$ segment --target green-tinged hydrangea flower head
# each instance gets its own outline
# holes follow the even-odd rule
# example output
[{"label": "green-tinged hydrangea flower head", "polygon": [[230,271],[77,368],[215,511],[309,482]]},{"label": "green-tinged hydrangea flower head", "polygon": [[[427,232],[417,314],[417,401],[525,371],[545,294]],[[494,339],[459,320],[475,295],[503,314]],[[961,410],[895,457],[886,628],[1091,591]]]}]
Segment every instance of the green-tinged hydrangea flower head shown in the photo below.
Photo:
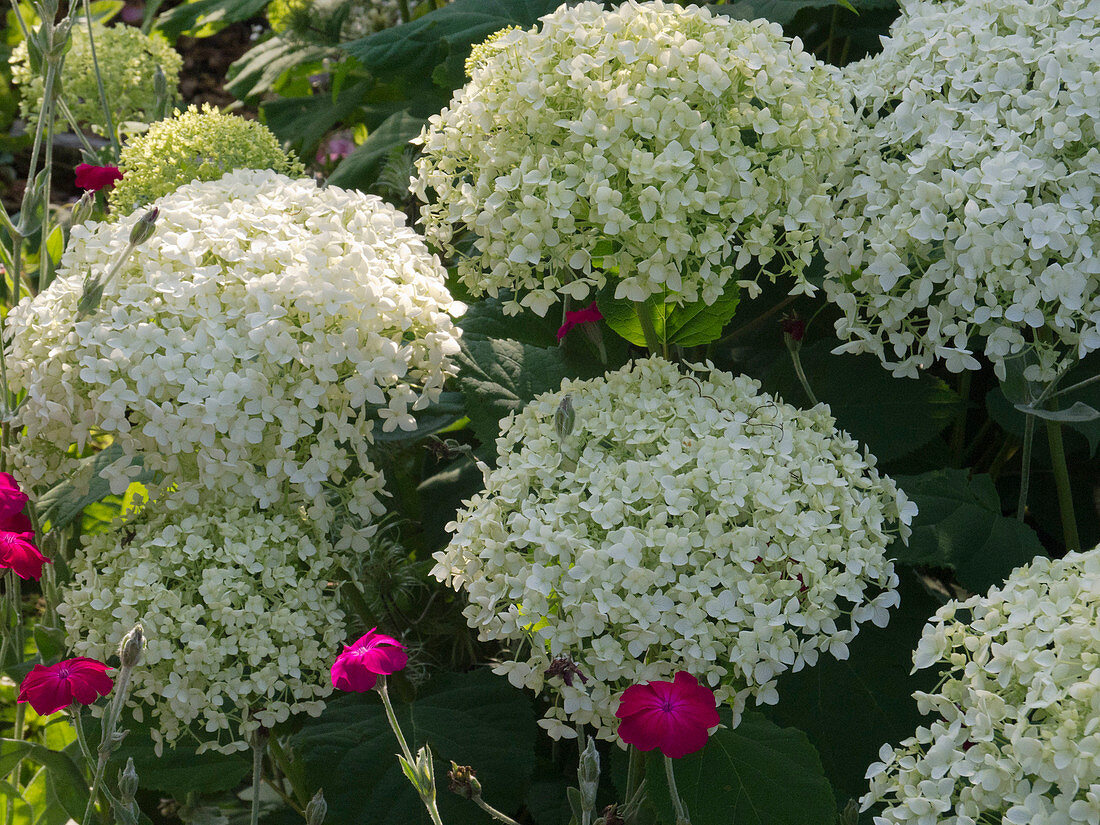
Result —
[{"label": "green-tinged hydrangea flower head", "polygon": [[839,181],[835,217],[826,233],[827,294],[844,312],[836,327],[847,352],[873,352],[898,376],[912,376],[939,359],[952,371],[978,369],[983,352],[1004,378],[1006,359],[1025,350],[1034,355],[1027,378],[1047,381],[1063,366],[1100,348],[1100,10],[1094,0],[908,0],[878,55],[846,68],[861,111],[852,160]]},{"label": "green-tinged hydrangea flower head", "polygon": [[[729,280],[752,262],[776,261],[779,270],[799,276],[810,259],[820,227],[830,208],[823,181],[838,169],[848,136],[847,95],[835,70],[822,64],[773,24],[738,20],[702,8],[630,1],[609,12],[594,1],[563,7],[541,19],[541,29],[507,31],[471,56],[471,79],[440,115],[433,116],[420,138],[424,150],[414,188],[421,200],[425,233],[458,261],[460,278],[476,294],[512,290],[508,312],[527,305],[540,315],[565,294],[581,301],[609,280],[617,284],[616,297],[640,301],[657,294],[677,303],[717,300]],[[473,251],[465,256],[462,227],[474,232]]]},{"label": "green-tinged hydrangea flower head", "polygon": [[[136,28],[128,26],[107,27],[95,23],[93,30],[97,60],[115,125],[128,121],[147,123],[157,116],[158,101],[155,89],[155,76],[158,67],[163,71],[170,91],[176,88],[183,59],[160,34],[146,35]],[[106,120],[101,104],[86,24],[79,23],[72,28],[72,41],[60,75],[62,95],[78,123],[100,134],[106,134]],[[38,117],[44,92],[44,77],[31,69],[26,43],[21,42],[11,56],[13,82],[21,88],[20,110],[23,117],[32,121]]]},{"label": "green-tinged hydrangea flower head", "polygon": [[115,214],[127,214],[192,181],[214,181],[226,173],[238,169],[268,169],[293,177],[305,175],[305,169],[297,159],[283,150],[273,133],[263,124],[234,115],[222,113],[206,104],[200,109],[193,107],[152,125],[146,133],[136,136],[123,147],[119,167],[124,176],[109,193],[109,204]]},{"label": "green-tinged hydrangea flower head", "polygon": [[92,436],[109,434],[122,455],[103,473],[118,494],[127,488],[137,457],[167,485],[193,479],[212,496],[231,495],[266,507],[295,495],[325,528],[343,511],[367,522],[384,509],[379,498],[384,480],[368,454],[376,425],[387,431],[416,428],[413,414],[439,397],[459,347],[452,316],[465,310],[446,290],[445,271],[400,213],[377,197],[282,176],[268,170],[240,170],[214,181],[190,183],[155,202],[160,213],[151,236],[134,250],[104,287],[99,308],[82,317],[78,309],[88,276],[102,276],[121,258],[139,215],[74,227],[55,281],[32,301],[21,302],[7,317],[7,374],[13,391],[27,394],[13,427],[26,430],[12,456],[20,480],[28,486],[50,485],[79,467],[66,448],[75,441],[81,450]]},{"label": "green-tinged hydrangea flower head", "polygon": [[266,11],[271,28],[278,34],[314,43],[334,43],[357,39],[397,24],[400,20],[400,6],[397,0],[272,0]]},{"label": "green-tinged hydrangea flower head", "polygon": [[[435,555],[434,576],[468,593],[467,620],[483,640],[517,640],[518,658],[496,668],[518,686],[552,690],[559,698],[540,723],[555,737],[575,735],[569,725],[593,725],[603,739],[615,738],[617,699],[629,684],[669,678],[687,670],[732,705],[737,720],[750,695],[759,703],[775,703],[777,675],[816,663],[821,650],[843,659],[861,621],[885,626],[889,608],[898,604],[897,575],[884,550],[898,532],[905,536],[914,509],[891,479],[878,474],[875,459],[840,431],[824,404],[804,412],[760,392],[758,383],[697,364],[686,373],[661,358],[649,358],[595,380],[564,382],[560,391],[545,394],[502,422],[496,469],[486,472],[486,487],[459,513],[449,547]],[[574,678],[559,657],[568,657],[584,678]]]},{"label": "green-tinged hydrangea flower head", "polygon": [[197,506],[183,504],[172,494],[117,530],[86,537],[72,562],[73,577],[57,610],[65,624],[68,647],[78,655],[107,661],[131,626],[141,621],[147,642],[141,665],[134,670],[130,703],[138,719],[148,718],[157,749],[190,736],[206,748],[226,752],[247,749],[251,731],[286,721],[293,714],[319,715],[331,687],[326,671],[345,638],[344,617],[329,581],[342,576],[353,559],[336,551],[307,519],[287,507],[263,512],[248,504],[221,503],[208,496]]},{"label": "green-tinged hydrangea flower head", "polygon": [[935,693],[914,693],[921,711],[937,718],[897,747],[883,746],[879,762],[869,767],[870,793],[863,798],[864,809],[880,804],[886,806],[874,819],[876,825],[973,825],[977,823],[1013,823],[1018,825],[1096,823],[1100,818],[1100,664],[1100,552],[1100,548],[1054,560],[1041,557],[1013,572],[1002,587],[994,587],[986,595],[944,605],[926,626],[913,658],[917,669],[935,667],[944,673]]}]

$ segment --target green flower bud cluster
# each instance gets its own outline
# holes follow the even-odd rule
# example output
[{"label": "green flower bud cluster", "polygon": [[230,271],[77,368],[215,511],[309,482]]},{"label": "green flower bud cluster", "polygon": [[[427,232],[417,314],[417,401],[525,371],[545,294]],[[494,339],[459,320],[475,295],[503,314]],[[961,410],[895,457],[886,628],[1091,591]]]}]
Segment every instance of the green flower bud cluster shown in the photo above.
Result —
[{"label": "green flower bud cluster", "polygon": [[119,165],[123,177],[109,193],[108,202],[113,214],[120,216],[128,214],[192,181],[213,181],[236,169],[268,169],[293,177],[305,175],[304,166],[293,156],[283,150],[274,134],[263,124],[219,111],[205,103],[201,110],[192,106],[168,119],[152,125],[146,133],[136,137],[123,148]]},{"label": "green flower bud cluster", "polygon": [[[108,27],[96,24],[93,28],[96,55],[107,98],[116,124],[131,121],[148,122],[156,117],[158,102],[155,80],[159,66],[168,82],[168,88],[175,89],[183,59],[162,36],[144,34],[138,29],[127,26]],[[96,133],[105,134],[107,129],[105,116],[100,100],[87,25],[75,25],[72,30],[71,47],[66,56],[61,75],[61,94],[78,123]],[[30,122],[38,118],[44,93],[44,76],[33,69],[25,41],[15,49],[10,59],[13,81],[21,92],[20,115]]]}]

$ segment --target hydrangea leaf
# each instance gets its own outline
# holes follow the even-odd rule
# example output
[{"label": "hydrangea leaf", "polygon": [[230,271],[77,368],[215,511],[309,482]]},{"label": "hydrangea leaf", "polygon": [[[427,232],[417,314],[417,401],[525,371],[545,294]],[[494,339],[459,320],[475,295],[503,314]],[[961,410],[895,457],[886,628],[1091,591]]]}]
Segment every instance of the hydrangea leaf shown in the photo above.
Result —
[{"label": "hydrangea leaf", "polygon": [[907,546],[895,542],[892,549],[903,563],[951,568],[962,586],[973,592],[985,592],[991,585],[998,584],[1016,567],[1045,552],[1034,530],[1013,518],[1004,517],[998,492],[990,476],[981,473],[970,478],[965,470],[947,468],[915,476],[899,476],[894,479],[920,509],[912,524],[912,533]]},{"label": "hydrangea leaf", "polygon": [[865,772],[884,742],[896,742],[911,734],[922,718],[911,695],[914,690],[932,690],[936,675],[926,671],[910,677],[912,654],[927,619],[939,606],[909,569],[900,571],[901,605],[892,612],[886,629],[865,624],[849,647],[849,657],[843,661],[823,655],[815,666],[782,676],[779,682],[780,703],[766,712],[778,724],[801,728],[820,753],[827,775],[836,789],[841,806],[849,798],[859,798],[866,790]]},{"label": "hydrangea leaf", "polygon": [[174,42],[182,33],[196,38],[209,36],[228,24],[246,20],[260,13],[270,0],[192,0],[167,10],[157,18],[155,29]]},{"label": "hydrangea leaf", "polygon": [[472,428],[483,444],[492,444],[498,434],[500,420],[512,412],[517,411],[539,394],[559,388],[563,378],[597,374],[602,370],[598,362],[575,363],[561,347],[540,347],[508,339],[493,339],[465,335],[461,342],[462,349],[457,358],[461,372],[461,386]]},{"label": "hydrangea leaf", "polygon": [[[426,742],[432,749],[436,774],[437,797],[443,821],[451,825],[483,825],[487,817],[475,804],[448,792],[446,773],[450,760],[473,766],[490,805],[513,814],[522,804],[535,764],[534,746],[537,729],[529,699],[505,680],[484,669],[462,674],[444,674],[430,683],[412,703],[395,702],[396,715],[414,752]],[[412,825],[429,821],[420,800],[402,772],[396,756],[398,747],[379,698],[372,693],[341,696],[329,702],[321,717],[308,721],[290,742],[303,761],[309,789],[323,788],[328,806],[326,825]]]},{"label": "hydrangea leaf", "polygon": [[[781,728],[758,712],[746,712],[736,729],[718,729],[702,750],[674,762],[677,787],[693,825],[814,825],[835,825],[836,807],[831,786],[825,777],[819,756],[802,731],[791,728]],[[647,761],[646,773],[650,799],[657,808],[660,822],[673,822],[673,817],[662,757],[654,752]]]},{"label": "hydrangea leaf", "polygon": [[[918,379],[897,380],[872,356],[833,355],[830,351],[834,341],[822,341],[803,347],[800,357],[810,385],[819,400],[829,405],[839,428],[866,444],[878,459],[885,462],[902,457],[928,444],[956,418],[962,399],[943,381],[926,373]],[[772,367],[765,379],[765,389],[776,393],[790,403],[805,405],[808,400],[794,372],[789,356],[784,352]]]},{"label": "hydrangea leaf", "polygon": [[365,190],[373,184],[386,159],[393,150],[408,144],[410,140],[418,135],[426,121],[403,110],[390,116],[376,129],[371,131],[367,139],[342,161],[329,178],[327,183],[347,188],[354,188]]},{"label": "hydrangea leaf", "polygon": [[[730,280],[717,300],[710,306],[701,301],[678,306],[660,301],[655,295],[640,305],[648,314],[659,339],[670,345],[695,346],[709,343],[719,338],[725,326],[735,313],[739,302],[739,288],[736,281]],[[632,301],[614,297],[617,282],[612,282],[600,292],[597,300],[599,308],[610,328],[632,344],[646,346],[641,323],[637,314],[639,305]]]},{"label": "hydrangea leaf", "polygon": [[363,68],[377,77],[385,79],[399,77],[418,79],[432,75],[433,69],[441,63],[456,64],[458,71],[446,71],[446,84],[453,88],[461,86],[465,79],[461,67],[472,46],[497,31],[511,25],[527,28],[535,24],[539,17],[558,8],[558,0],[456,0],[442,8],[431,12],[409,23],[384,30],[344,45],[344,49],[363,64]]},{"label": "hydrangea leaf", "polygon": [[53,797],[69,817],[74,819],[82,817],[88,800],[87,784],[81,771],[66,753],[55,751],[36,743],[6,739],[0,739],[0,761],[8,761],[12,754],[17,754],[43,767],[47,776],[41,778],[53,792]]}]

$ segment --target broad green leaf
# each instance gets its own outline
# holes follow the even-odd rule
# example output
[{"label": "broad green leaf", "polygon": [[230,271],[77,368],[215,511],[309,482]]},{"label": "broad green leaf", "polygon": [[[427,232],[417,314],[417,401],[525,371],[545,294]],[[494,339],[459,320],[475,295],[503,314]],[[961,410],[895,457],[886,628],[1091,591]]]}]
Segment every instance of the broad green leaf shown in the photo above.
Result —
[{"label": "broad green leaf", "polygon": [[48,772],[49,786],[53,795],[69,817],[81,821],[88,799],[88,786],[84,775],[70,757],[64,753],[53,751],[39,744],[2,738],[0,742],[0,758],[8,758],[9,753],[18,752],[28,760],[40,765]]},{"label": "broad green leaf", "polygon": [[[953,421],[961,406],[961,399],[944,381],[925,373],[918,379],[896,379],[871,355],[833,355],[829,351],[835,342],[823,341],[802,348],[800,357],[811,388],[819,400],[829,405],[839,428],[865,444],[880,461],[885,462],[901,457],[926,445]],[[765,389],[776,393],[786,401],[797,406],[808,406],[809,402],[794,372],[789,356],[784,352],[765,376]]]},{"label": "broad green leaf", "polygon": [[[233,789],[251,773],[251,757],[249,753],[224,754],[208,751],[201,754],[196,753],[196,746],[181,741],[176,747],[165,747],[160,757],[156,754],[148,722],[138,723],[127,714],[119,725],[130,732],[119,748],[112,756],[107,767],[107,776],[114,777],[125,765],[127,758],[133,758],[142,789],[161,792],[182,798],[191,793],[211,793]],[[99,721],[86,715],[84,719],[84,730],[89,742],[98,744],[100,736]]]},{"label": "broad green leaf", "polygon": [[266,124],[279,139],[290,143],[305,157],[310,156],[327,133],[363,103],[372,85],[371,81],[360,81],[344,88],[334,101],[329,95],[317,95],[276,99],[262,105],[262,111]]},{"label": "broad green leaf", "polygon": [[[824,775],[820,758],[804,733],[793,728],[780,728],[758,712],[747,711],[736,729],[718,729],[701,751],[674,761],[676,784],[693,825],[835,825],[836,807],[832,790]],[[646,775],[651,801],[657,806],[660,823],[671,823],[673,819],[662,757],[654,751],[647,760]]]},{"label": "broad green leaf", "polygon": [[509,316],[504,314],[501,300],[496,298],[482,298],[470,304],[466,312],[457,322],[462,329],[464,336],[476,336],[480,338],[509,339],[534,346],[549,348],[557,345],[556,332],[562,321],[561,313],[548,312],[543,318],[529,312]]},{"label": "broad green leaf", "polygon": [[51,663],[60,660],[65,653],[64,632],[62,628],[51,628],[41,623],[36,623],[33,633],[36,647],[39,655],[45,663]]},{"label": "broad green leaf", "polygon": [[779,704],[767,710],[767,715],[781,725],[797,727],[805,732],[820,754],[827,775],[835,788],[841,805],[851,798],[859,798],[867,789],[865,770],[875,760],[882,744],[909,737],[922,718],[911,695],[915,690],[930,690],[938,677],[930,670],[910,676],[912,655],[926,621],[941,604],[929,595],[912,570],[900,569],[901,604],[893,610],[886,629],[865,623],[849,647],[849,657],[841,661],[823,653],[817,664],[796,673],[786,673],[778,680]]},{"label": "broad green leaf", "polygon": [[[100,476],[102,470],[123,456],[120,445],[113,444],[100,452],[81,461],[79,470],[71,477],[58,483],[37,499],[37,508],[41,522],[49,524],[50,531],[63,528],[73,522],[89,505],[102,500],[110,493],[109,483]],[[153,473],[142,470],[135,479],[139,483],[152,481]]]},{"label": "broad green leaf", "polygon": [[1004,515],[996,487],[988,475],[978,475],[968,478],[967,471],[947,468],[915,476],[898,476],[894,480],[918,506],[919,511],[912,525],[913,532],[907,547],[896,541],[891,549],[903,563],[953,569],[960,584],[972,592],[984,592],[992,585],[1001,583],[1014,568],[1044,554],[1044,549],[1034,531],[1027,525]]},{"label": "broad green leaf", "polygon": [[[460,87],[465,81],[462,66],[472,47],[500,29],[513,25],[528,28],[535,24],[539,17],[557,8],[560,0],[456,0],[409,23],[390,28],[344,45],[344,49],[358,60],[367,71],[380,78],[401,78],[415,81],[432,76],[437,84],[449,90]],[[434,69],[446,61],[447,67],[444,72],[433,74]]]},{"label": "broad green leaf", "polygon": [[659,340],[668,345],[695,346],[710,343],[720,337],[725,326],[734,315],[739,302],[739,288],[735,280],[730,280],[714,304],[708,305],[701,301],[681,306],[666,301],[664,296],[652,296],[641,304],[625,299],[615,297],[617,282],[609,282],[597,295],[597,302],[608,326],[629,342],[638,346],[647,346],[638,312],[647,314]]},{"label": "broad green leaf", "polygon": [[[535,763],[534,749],[537,726],[528,696],[485,669],[462,674],[441,674],[410,704],[395,701],[396,715],[413,752],[427,743],[434,753],[438,801],[443,820],[450,825],[484,825],[488,816],[471,802],[448,792],[446,774],[450,760],[475,768],[486,801],[504,812],[515,813],[523,802]],[[296,757],[304,761],[309,790],[323,789],[329,807],[325,825],[415,825],[428,822],[423,805],[402,772],[396,756],[399,749],[377,694],[347,694],[330,701],[319,719],[309,720],[290,740]]]},{"label": "broad green leaf", "polygon": [[738,0],[729,4],[707,5],[712,12],[747,20],[762,18],[785,25],[791,23],[800,12],[815,10],[831,10],[839,6],[858,13],[864,9],[886,8],[893,5],[893,0]]},{"label": "broad green leaf", "polygon": [[[21,791],[9,782],[0,780],[0,825],[32,825],[34,821],[34,810],[24,797]],[[10,822],[7,817],[7,806],[10,802],[12,806],[12,816]]]},{"label": "broad green leaf", "polygon": [[208,36],[227,24],[246,20],[261,13],[270,0],[189,0],[166,11],[158,17],[154,28],[173,42],[183,33],[196,38]]},{"label": "broad green leaf", "polygon": [[464,336],[461,343],[462,348],[457,358],[460,367],[461,387],[472,429],[484,445],[491,445],[499,432],[499,421],[510,413],[517,411],[539,394],[558,389],[565,377],[586,377],[603,372],[598,362],[575,364],[570,361],[561,347],[542,348],[507,339],[493,339]]},{"label": "broad green leaf", "polygon": [[449,543],[450,535],[445,529],[447,524],[454,519],[462,501],[467,500],[484,487],[483,475],[470,458],[462,457],[434,475],[424,480],[417,489],[420,501],[431,504],[424,507],[420,525],[424,535],[425,546],[432,551]]},{"label": "broad green leaf", "polygon": [[341,161],[328,180],[329,185],[366,190],[374,183],[383,164],[393,150],[406,145],[419,134],[426,120],[414,116],[402,110],[390,116],[376,129],[369,134],[367,140]]}]

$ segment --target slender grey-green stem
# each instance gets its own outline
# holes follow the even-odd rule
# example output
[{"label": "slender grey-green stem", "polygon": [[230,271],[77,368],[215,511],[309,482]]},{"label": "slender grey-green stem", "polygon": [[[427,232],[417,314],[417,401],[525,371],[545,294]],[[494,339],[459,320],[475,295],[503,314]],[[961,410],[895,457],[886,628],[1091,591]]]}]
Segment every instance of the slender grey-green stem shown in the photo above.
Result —
[{"label": "slender grey-green stem", "polygon": [[815,406],[819,403],[811,388],[803,368],[797,347],[788,347],[796,375],[811,404]]},{"label": "slender grey-green stem", "polygon": [[[379,676],[376,687],[382,699],[390,726],[393,731],[408,765],[416,765],[416,760],[409,747],[398,722],[389,695],[385,676]],[[434,825],[443,825],[435,800],[421,793],[421,798],[431,818]]]},{"label": "slender grey-green stem", "polygon": [[263,758],[266,737],[261,736],[258,732],[254,732],[252,738],[253,763],[252,776],[252,797],[251,802],[250,825],[258,825],[259,817],[260,790],[262,778]]},{"label": "slender grey-green stem", "polygon": [[1051,398],[1055,398],[1083,388],[1100,381],[1100,374],[1089,378],[1064,388],[1056,392],[1052,393]]},{"label": "slender grey-green stem", "polygon": [[104,111],[108,135],[112,146],[114,159],[117,163],[120,156],[120,148],[110,107],[98,62],[93,33],[93,21],[89,0],[83,0],[83,4],[89,39],[89,47],[93,68],[96,78],[98,91],[101,105]]},{"label": "slender grey-green stem", "polygon": [[480,795],[475,795],[472,800],[487,813],[492,817],[505,825],[520,825],[515,820],[486,803]]},{"label": "slender grey-green stem", "polygon": [[675,779],[673,762],[670,757],[664,756],[664,762],[670,797],[673,805],[676,825],[690,825],[690,821],[685,807],[679,794]]},{"label": "slender grey-green stem", "polygon": [[96,151],[89,141],[83,131],[79,126],[71,110],[61,96],[58,96],[56,100],[58,108],[62,115],[68,123],[72,131],[77,137],[85,151],[90,154],[94,155]]}]

